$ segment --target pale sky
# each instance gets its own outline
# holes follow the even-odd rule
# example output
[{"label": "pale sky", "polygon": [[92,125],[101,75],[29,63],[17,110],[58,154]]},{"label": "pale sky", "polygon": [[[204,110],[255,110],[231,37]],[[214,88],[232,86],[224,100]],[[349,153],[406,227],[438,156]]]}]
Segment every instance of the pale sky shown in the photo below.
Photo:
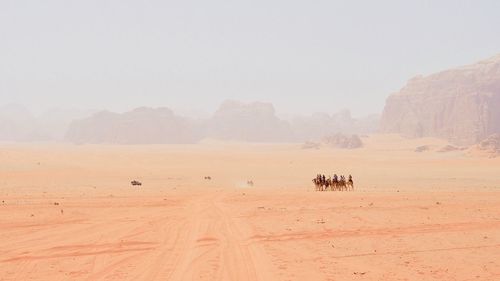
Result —
[{"label": "pale sky", "polygon": [[387,96],[401,88],[408,79],[418,74],[427,74],[480,60],[500,53],[500,1],[290,1],[224,1],[220,0],[202,1],[46,0],[42,1],[0,0],[0,104],[12,103],[23,104],[36,113],[54,107],[123,111],[140,106],[166,106],[179,111],[200,110],[211,113],[226,99],[272,102],[279,113],[288,114],[296,113],[307,114],[318,111],[334,112],[347,107],[357,116],[381,111]]}]

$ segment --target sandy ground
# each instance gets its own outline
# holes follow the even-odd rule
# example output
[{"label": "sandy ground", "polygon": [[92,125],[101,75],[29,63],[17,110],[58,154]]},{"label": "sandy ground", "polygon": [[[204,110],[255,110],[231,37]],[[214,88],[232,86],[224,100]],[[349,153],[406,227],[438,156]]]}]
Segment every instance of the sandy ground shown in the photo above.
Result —
[{"label": "sandy ground", "polygon": [[[491,159],[471,156],[464,151],[444,153],[430,152],[417,153],[413,150],[420,145],[443,146],[440,141],[429,139],[405,140],[392,136],[372,136],[364,140],[366,148],[351,151],[331,149],[305,150],[296,144],[265,145],[206,143],[195,145],[123,146],[80,146],[49,144],[0,144],[0,280],[488,280],[500,280],[500,158]],[[356,187],[355,192],[314,192],[311,179],[317,172],[353,174]],[[133,178],[144,182],[141,188],[129,186]],[[255,187],[247,187],[246,180],[255,181]],[[203,176],[212,176],[212,181],[203,180]]]}]

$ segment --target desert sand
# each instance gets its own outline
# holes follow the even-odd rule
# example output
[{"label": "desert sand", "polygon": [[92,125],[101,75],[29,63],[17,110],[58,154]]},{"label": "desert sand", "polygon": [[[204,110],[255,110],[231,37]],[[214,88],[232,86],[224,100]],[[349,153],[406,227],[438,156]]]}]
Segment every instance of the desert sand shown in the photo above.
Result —
[{"label": "desert sand", "polygon": [[[447,143],[433,139],[408,140],[388,135],[376,135],[363,138],[365,146],[357,150],[322,149],[301,149],[301,144],[258,144],[206,142],[190,145],[146,145],[142,146],[41,144],[0,144],[0,280],[357,280],[500,280],[500,158],[478,157],[464,151],[442,153],[432,150],[419,153],[414,151],[417,146],[443,147]],[[318,172],[325,173],[352,174],[355,181],[355,192],[315,192],[311,180]],[[130,185],[130,180],[139,180],[144,184],[138,188]],[[254,180],[253,188],[246,185],[247,180]],[[212,181],[203,179],[211,175]]]}]

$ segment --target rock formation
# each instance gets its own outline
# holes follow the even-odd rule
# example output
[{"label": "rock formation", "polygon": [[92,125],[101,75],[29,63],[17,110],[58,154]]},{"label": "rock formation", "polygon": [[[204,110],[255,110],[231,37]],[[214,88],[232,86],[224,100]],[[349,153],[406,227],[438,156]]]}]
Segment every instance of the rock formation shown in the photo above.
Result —
[{"label": "rock formation", "polygon": [[477,145],[477,150],[491,157],[495,157],[500,156],[500,134],[494,134],[482,141]]},{"label": "rock formation", "polygon": [[198,140],[198,136],[194,129],[194,125],[189,120],[176,116],[169,108],[158,108],[156,109],[143,107],[121,114],[113,113],[105,111],[97,113],[88,118],[80,120],[73,121],[66,135],[66,139],[75,143],[105,143],[128,144],[151,144],[174,143],[190,143]]},{"label": "rock formation", "polygon": [[212,138],[222,140],[256,142],[299,142],[310,141],[319,142],[323,137],[339,134],[364,134],[376,131],[379,118],[376,114],[362,118],[353,118],[348,110],[333,114],[317,113],[310,116],[297,117],[290,121],[278,118],[272,104],[259,102],[247,103],[226,100],[210,118],[194,120],[177,115],[167,108],[153,108],[143,107],[124,113],[115,113],[107,111],[54,109],[47,112],[38,117],[34,117],[29,111],[19,106],[8,106],[0,107],[0,141],[59,141],[64,140],[77,143],[144,144],[181,143],[193,143],[205,138]]},{"label": "rock formation", "polygon": [[208,136],[217,139],[257,142],[269,142],[290,141],[293,135],[288,123],[280,119],[275,115],[275,111],[272,104],[259,102],[249,103],[244,103],[233,101],[225,101],[208,122]]},{"label": "rock formation", "polygon": [[348,149],[354,149],[359,148],[363,146],[363,144],[359,136],[355,135],[350,135],[350,136],[339,134],[335,134],[335,135],[324,137],[322,141],[325,145],[332,146],[337,148]]},{"label": "rock formation", "polygon": [[437,152],[442,153],[458,151],[461,151],[466,149],[466,147],[458,147],[450,145],[446,145],[437,150]]},{"label": "rock formation", "polygon": [[414,151],[417,152],[425,152],[431,150],[431,147],[427,145],[424,145],[416,147]]},{"label": "rock formation", "polygon": [[405,136],[414,137],[435,137],[444,138],[455,144],[465,145],[474,144],[492,134],[500,132],[500,55],[494,57],[475,64],[445,71],[425,77],[418,77],[411,79],[403,89],[388,98],[382,116],[380,130],[386,133],[399,133]]}]

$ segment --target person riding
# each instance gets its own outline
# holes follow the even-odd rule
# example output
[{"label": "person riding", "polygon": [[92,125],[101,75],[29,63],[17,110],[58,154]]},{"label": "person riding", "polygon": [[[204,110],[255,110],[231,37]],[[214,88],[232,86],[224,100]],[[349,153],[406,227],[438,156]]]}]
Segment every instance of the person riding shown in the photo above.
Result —
[{"label": "person riding", "polygon": [[324,174],[322,176],[322,182],[325,183],[326,182],[326,178]]},{"label": "person riding", "polygon": [[334,182],[338,182],[338,176],[335,174],[334,173],[333,180]]},{"label": "person riding", "polygon": [[350,182],[354,181],[352,179],[352,176],[350,174],[349,177],[348,181]]}]

